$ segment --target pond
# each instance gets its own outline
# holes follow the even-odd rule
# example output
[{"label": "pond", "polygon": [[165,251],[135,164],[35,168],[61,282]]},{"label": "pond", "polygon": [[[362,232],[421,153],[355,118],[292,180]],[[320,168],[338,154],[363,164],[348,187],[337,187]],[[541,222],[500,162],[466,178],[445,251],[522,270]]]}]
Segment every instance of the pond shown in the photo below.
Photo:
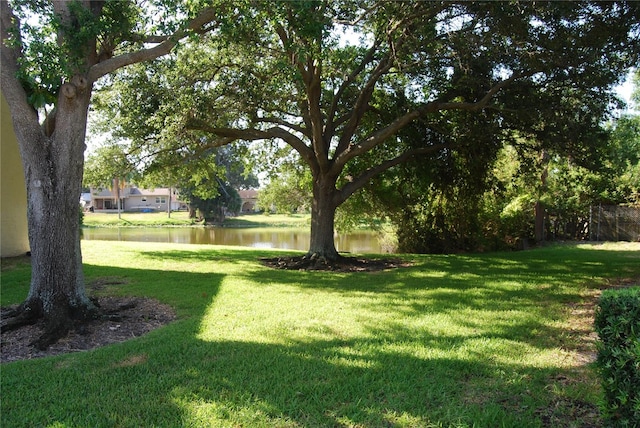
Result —
[{"label": "pond", "polygon": [[[82,239],[95,240],[153,242],[239,246],[261,248],[273,248],[297,250],[305,251],[309,249],[310,237],[310,232],[272,229],[197,227],[156,227],[152,228],[82,228]],[[382,249],[376,233],[369,231],[362,231],[345,234],[340,234],[335,236],[336,249],[340,252],[361,253],[382,253]]]}]

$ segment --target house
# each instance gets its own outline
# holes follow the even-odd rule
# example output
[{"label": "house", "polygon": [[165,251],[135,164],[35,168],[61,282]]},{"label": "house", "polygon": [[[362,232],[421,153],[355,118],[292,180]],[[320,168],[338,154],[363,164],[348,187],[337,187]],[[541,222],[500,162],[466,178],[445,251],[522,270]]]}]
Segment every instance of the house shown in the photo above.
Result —
[{"label": "house", "polygon": [[244,213],[256,212],[258,208],[257,203],[258,195],[258,191],[254,189],[249,189],[245,190],[239,190],[238,193],[241,199],[242,204],[241,205],[241,212]]},{"label": "house", "polygon": [[9,107],[3,95],[1,95],[0,116],[0,193],[1,197],[0,206],[0,257],[11,257],[23,255],[29,251],[27,215],[27,195],[23,169],[17,141],[14,131]]},{"label": "house", "polygon": [[80,200],[80,205],[84,208],[88,208],[90,205],[91,207],[91,200],[92,202],[91,193],[89,192],[87,193],[81,193]]},{"label": "house", "polygon": [[170,205],[171,211],[184,210],[188,209],[186,203],[180,201],[177,192],[175,188],[165,188],[145,189],[129,186],[119,190],[120,191],[107,189],[91,189],[91,205],[95,211],[103,211],[118,210],[117,200],[119,194],[120,204],[120,210],[125,211],[139,211],[143,212],[160,211],[167,211]]}]

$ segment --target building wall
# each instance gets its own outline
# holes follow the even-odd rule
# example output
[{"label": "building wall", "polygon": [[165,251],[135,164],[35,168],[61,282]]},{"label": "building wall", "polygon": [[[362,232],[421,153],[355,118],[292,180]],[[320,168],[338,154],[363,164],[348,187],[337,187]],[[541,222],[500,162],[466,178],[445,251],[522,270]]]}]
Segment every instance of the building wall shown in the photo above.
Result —
[{"label": "building wall", "polygon": [[166,195],[149,195],[145,196],[141,195],[133,195],[129,196],[126,202],[128,210],[137,210],[152,209],[158,211],[167,211],[168,207],[167,203],[168,201],[168,190]]},{"label": "building wall", "polygon": [[0,126],[0,230],[0,257],[11,257],[25,254],[29,250],[27,220],[27,196],[23,170],[17,142],[14,132],[8,105],[3,95],[1,95],[0,114],[1,119]]},{"label": "building wall", "polygon": [[[169,188],[143,189],[135,187],[127,187],[121,191],[121,209],[124,211],[133,212],[149,210],[164,212],[168,211],[169,193]],[[112,191],[107,189],[91,189],[91,206],[98,211],[112,211],[117,209],[115,197],[112,195]],[[171,210],[186,210],[187,206],[184,202],[179,200],[174,190],[171,196]]]}]

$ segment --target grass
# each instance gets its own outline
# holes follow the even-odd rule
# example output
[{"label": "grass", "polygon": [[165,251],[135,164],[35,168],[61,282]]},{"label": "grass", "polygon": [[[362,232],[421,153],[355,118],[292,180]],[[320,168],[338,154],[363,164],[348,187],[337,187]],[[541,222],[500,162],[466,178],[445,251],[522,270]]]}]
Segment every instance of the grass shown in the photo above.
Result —
[{"label": "grass", "polygon": [[147,227],[162,226],[189,226],[195,224],[193,220],[188,218],[188,212],[184,211],[171,212],[171,217],[165,212],[139,213],[141,212],[125,212],[121,213],[119,218],[117,213],[113,212],[84,212],[83,225],[86,227],[134,227],[143,226]]},{"label": "grass", "polygon": [[246,227],[275,228],[308,229],[310,226],[310,214],[246,214],[235,217],[227,217],[224,223],[225,227]]},{"label": "grass", "polygon": [[[591,365],[582,358],[583,339],[592,329],[585,308],[603,286],[617,278],[640,276],[640,244],[571,245],[550,247],[523,252],[474,255],[407,255],[413,267],[378,273],[336,273],[270,270],[259,263],[258,257],[272,256],[277,252],[226,247],[120,242],[82,241],[87,282],[106,276],[127,279],[100,292],[109,294],[151,296],[174,306],[180,320],[138,339],[86,352],[2,365],[1,426],[96,427],[156,426],[161,427],[330,427],[502,427],[583,426],[585,421],[599,424],[593,410],[602,396]],[[5,305],[23,300],[28,290],[29,265],[23,262],[3,263],[1,303]]]},{"label": "grass", "polygon": [[[196,224],[194,220],[188,218],[188,212],[185,211],[171,212],[171,217],[169,218],[166,212],[140,213],[131,213],[127,212],[121,213],[121,218],[115,213],[96,212],[92,213],[88,212],[84,213],[83,223],[85,227],[143,227],[166,226],[191,226]],[[310,223],[310,216],[297,214],[289,215],[273,214],[275,215],[255,214],[246,214],[235,217],[227,217],[224,223],[224,227],[245,227],[290,228],[308,228]]]}]

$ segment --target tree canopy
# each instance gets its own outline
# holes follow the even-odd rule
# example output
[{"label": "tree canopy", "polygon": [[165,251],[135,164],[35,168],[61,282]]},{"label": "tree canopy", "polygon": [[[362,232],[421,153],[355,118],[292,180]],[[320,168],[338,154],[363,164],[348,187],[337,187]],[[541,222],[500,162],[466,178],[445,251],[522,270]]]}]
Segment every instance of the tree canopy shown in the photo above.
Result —
[{"label": "tree canopy", "polygon": [[[501,141],[518,134],[539,150],[550,146],[564,151],[585,165],[596,161],[603,139],[599,124],[616,101],[612,88],[638,59],[638,4],[631,2],[436,2],[310,1],[241,3],[241,17],[220,39],[204,36],[187,44],[174,56],[150,67],[118,77],[126,88],[143,88],[143,105],[149,105],[144,127],[139,127],[140,104],[114,102],[107,109],[121,112],[127,135],[154,135],[158,150],[194,143],[199,147],[223,145],[237,140],[285,143],[309,168],[313,178],[312,235],[309,253],[336,258],[332,235],[336,208],[380,173],[410,160],[433,164],[456,161],[459,168],[475,168],[481,173],[483,162],[470,162],[495,157]],[[442,167],[430,166],[431,176],[438,178]]]}]

